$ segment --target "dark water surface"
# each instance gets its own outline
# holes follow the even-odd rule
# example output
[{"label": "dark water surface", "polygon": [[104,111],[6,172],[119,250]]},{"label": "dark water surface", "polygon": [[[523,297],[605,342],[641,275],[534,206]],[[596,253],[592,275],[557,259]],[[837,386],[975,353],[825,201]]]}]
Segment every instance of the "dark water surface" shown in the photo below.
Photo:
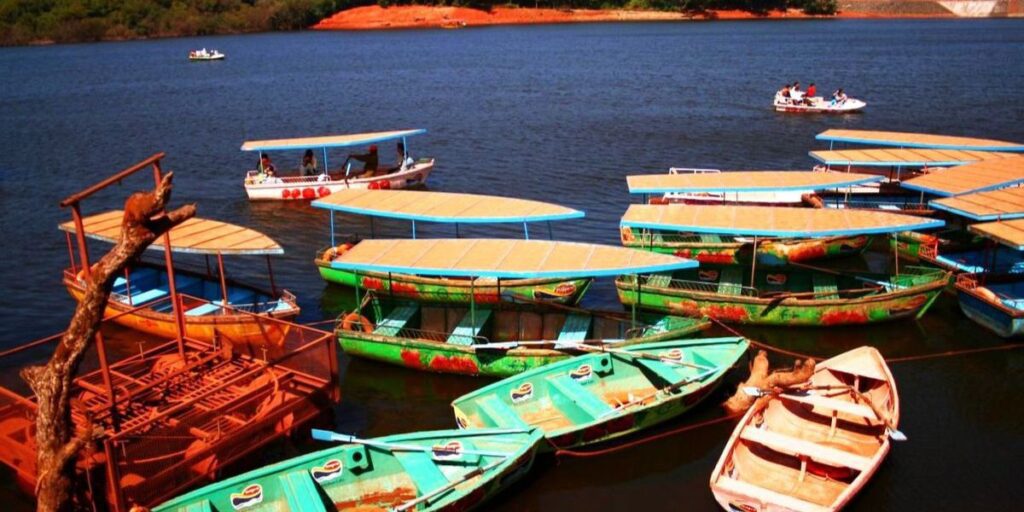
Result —
[{"label": "dark water surface", "polygon": [[[238,150],[243,140],[422,127],[431,133],[410,140],[413,154],[438,158],[429,186],[434,190],[491,193],[559,202],[588,212],[585,220],[555,226],[556,237],[617,244],[616,222],[630,201],[623,176],[681,166],[751,169],[809,169],[814,134],[831,127],[926,131],[1024,141],[1024,23],[1012,20],[956,21],[834,21],[611,24],[365,33],[300,33],[0,49],[0,229],[4,258],[0,270],[0,346],[9,347],[62,329],[74,306],[59,282],[67,251],[56,225],[68,217],[56,205],[61,198],[154,152],[166,150],[165,168],[176,170],[175,202],[198,201],[201,214],[266,231],[287,249],[275,263],[277,282],[298,294],[305,322],[334,317],[352,293],[323,284],[310,260],[327,241],[326,215],[303,204],[248,203],[240,180],[255,158]],[[1018,467],[1022,453],[1024,352],[1009,351],[894,365],[903,407],[901,429],[908,434],[850,508],[854,510],[948,510],[1013,509],[1024,499]],[[542,461],[528,481],[486,508],[505,510],[715,510],[707,480],[733,425],[718,424],[599,457]],[[336,412],[337,429],[366,436],[454,426],[448,402],[485,381],[419,373],[357,360],[344,362],[343,403]],[[943,298],[924,319],[861,329],[748,330],[759,339],[794,350],[827,356],[867,343],[894,357],[1004,344],[965,318],[951,299]],[[870,104],[863,116],[806,118],[774,114],[768,104],[781,83],[798,79],[827,93],[839,86]],[[141,178],[86,203],[87,213],[120,206],[126,194],[151,185]],[[255,280],[265,273],[261,260],[228,259],[229,273]],[[188,63],[187,50],[213,46],[229,55],[223,63]],[[590,305],[617,306],[610,283],[600,283],[586,300]],[[665,431],[719,414],[713,403],[661,429]],[[264,463],[313,447],[306,442],[266,452]],[[31,502],[5,487],[4,500],[27,509]],[[404,236],[408,226],[385,223],[384,232]],[[278,165],[299,159],[300,153],[275,154]],[[448,229],[422,227],[422,235],[451,234]],[[468,234],[514,234],[513,230],[489,229]],[[365,220],[352,218],[352,230],[366,229]],[[885,265],[885,255],[875,254],[869,262]]]}]

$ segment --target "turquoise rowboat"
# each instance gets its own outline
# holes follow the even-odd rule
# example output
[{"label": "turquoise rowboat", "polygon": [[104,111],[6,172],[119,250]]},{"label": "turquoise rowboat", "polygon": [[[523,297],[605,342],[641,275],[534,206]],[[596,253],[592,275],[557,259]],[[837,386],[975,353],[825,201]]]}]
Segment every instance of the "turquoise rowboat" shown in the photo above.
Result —
[{"label": "turquoise rowboat", "polygon": [[447,430],[394,435],[368,440],[314,430],[314,438],[345,443],[334,447],[287,460],[210,485],[173,499],[155,508],[154,512],[191,512],[236,511],[257,512],[286,510],[308,512],[355,510],[366,512],[390,510],[403,511],[467,510],[473,508],[515,482],[529,471],[543,436],[538,429],[509,430],[480,429],[476,430]]},{"label": "turquoise rowboat", "polygon": [[456,399],[452,404],[458,425],[462,428],[498,427],[503,428],[539,428],[553,447],[566,448],[598,443],[645,429],[673,418],[692,408],[715,389],[728,371],[747,350],[749,342],[741,336],[632,345],[623,349],[591,348],[593,352],[532,370],[485,387]]}]

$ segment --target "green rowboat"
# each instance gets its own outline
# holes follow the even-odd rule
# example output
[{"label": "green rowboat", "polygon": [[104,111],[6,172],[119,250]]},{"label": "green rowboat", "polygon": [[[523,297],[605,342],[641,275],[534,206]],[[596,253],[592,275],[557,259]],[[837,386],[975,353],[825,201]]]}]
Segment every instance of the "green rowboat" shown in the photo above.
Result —
[{"label": "green rowboat", "polygon": [[210,485],[171,500],[155,508],[154,512],[199,512],[232,511],[261,512],[285,510],[308,512],[408,510],[412,511],[465,510],[473,508],[509,486],[529,471],[543,436],[539,430],[450,430],[394,435],[365,441],[358,440],[284,461]]},{"label": "green rowboat", "polygon": [[950,272],[926,267],[902,266],[899,275],[837,275],[831,272],[807,270],[773,270],[758,273],[754,288],[746,285],[750,283],[749,270],[737,267],[680,271],[671,275],[655,274],[640,277],[624,276],[615,281],[620,301],[627,306],[637,305],[641,309],[694,317],[708,317],[726,322],[763,325],[816,326],[863,324],[923,315],[950,280]]},{"label": "green rowboat", "polygon": [[490,385],[456,399],[452,404],[457,422],[461,428],[497,427],[541,429],[551,445],[560,448],[574,447],[601,442],[642,430],[680,415],[698,403],[719,385],[724,375],[747,350],[748,341],[740,337],[689,340],[635,345],[606,352],[600,350],[535,369]]},{"label": "green rowboat", "polygon": [[335,331],[343,351],[351,355],[415,369],[446,373],[507,377],[566,358],[575,353],[574,344],[585,342],[622,346],[631,344],[680,339],[711,327],[707,320],[657,314],[640,314],[635,324],[627,313],[594,311],[549,304],[522,304],[512,303],[472,308],[412,303],[389,303],[375,298],[366,302],[361,312],[342,315]]}]

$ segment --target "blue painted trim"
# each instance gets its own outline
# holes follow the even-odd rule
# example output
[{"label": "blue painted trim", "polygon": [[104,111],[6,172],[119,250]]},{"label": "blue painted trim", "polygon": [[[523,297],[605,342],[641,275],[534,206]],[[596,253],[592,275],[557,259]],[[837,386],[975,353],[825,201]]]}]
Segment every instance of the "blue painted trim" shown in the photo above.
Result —
[{"label": "blue painted trim", "polygon": [[1020,178],[983,187],[980,187],[956,193],[952,193],[947,191],[914,184],[912,180],[907,182],[902,182],[900,187],[946,197],[961,196],[968,194],[996,190],[1024,183],[1024,178]]},{"label": "blue painted trim", "polygon": [[341,143],[327,144],[311,146],[297,143],[274,146],[256,146],[249,148],[241,147],[241,151],[269,151],[286,150],[309,149],[313,147],[320,148],[332,148],[362,146],[375,143],[401,139],[415,135],[425,134],[427,129],[415,129],[387,136],[373,137],[358,139],[349,142]]},{"label": "blue painted trim", "polygon": [[578,210],[573,210],[564,214],[539,215],[524,217],[520,216],[512,217],[445,217],[429,215],[409,214],[398,212],[390,212],[326,203],[316,200],[310,204],[315,207],[355,214],[405,220],[446,223],[486,224],[540,222],[581,218],[585,217],[585,212]]},{"label": "blue painted trim", "polygon": [[846,137],[826,136],[822,133],[815,136],[816,140],[824,141],[871,145],[889,147],[894,147],[924,149],[972,150],[977,151],[1023,152],[1024,152],[1024,145],[1008,146],[959,145],[949,144],[935,144],[889,141],[883,141],[871,139],[864,139],[853,137]]},{"label": "blue painted trim", "polygon": [[913,231],[938,228],[946,225],[944,220],[921,218],[922,222],[917,224],[894,226],[885,226],[863,229],[842,229],[818,231],[767,230],[760,230],[738,231],[733,228],[712,228],[698,225],[694,226],[656,223],[650,222],[634,222],[622,220],[619,225],[635,228],[711,234],[719,234],[797,238],[802,238],[872,234],[883,234],[906,231]]},{"label": "blue painted trim", "polygon": [[946,211],[959,216],[974,220],[981,221],[1010,220],[1020,218],[1024,218],[1024,211],[1020,212],[999,214],[979,215],[974,214],[939,203],[935,200],[929,202],[929,206],[937,209]]},{"label": "blue painted trim", "polygon": [[382,272],[403,273],[424,276],[470,277],[517,278],[523,279],[538,278],[566,278],[611,277],[615,276],[656,273],[697,268],[698,262],[686,259],[681,259],[678,263],[659,265],[625,267],[596,271],[592,270],[521,272],[504,272],[487,269],[475,269],[454,271],[448,268],[379,265],[371,264],[355,264],[335,261],[330,264],[331,268],[357,272]]},{"label": "blue painted trim", "polygon": [[653,194],[676,193],[719,192],[763,192],[782,191],[823,190],[836,188],[840,188],[874,182],[880,182],[886,178],[883,176],[873,176],[868,178],[854,180],[819,186],[764,187],[734,187],[730,188],[714,187],[674,187],[630,188],[629,192],[632,194]]},{"label": "blue painted trim", "polygon": [[976,162],[981,160],[924,161],[861,161],[839,160],[828,160],[820,158],[811,152],[807,153],[814,159],[826,165],[845,166],[868,167],[946,167],[963,165]]}]

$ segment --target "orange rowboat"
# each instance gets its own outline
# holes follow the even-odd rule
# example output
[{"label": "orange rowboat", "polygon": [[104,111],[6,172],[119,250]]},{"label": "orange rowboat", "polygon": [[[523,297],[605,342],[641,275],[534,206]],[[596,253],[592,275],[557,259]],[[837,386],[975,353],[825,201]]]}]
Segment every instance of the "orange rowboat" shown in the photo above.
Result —
[{"label": "orange rowboat", "polygon": [[820,363],[809,383],[801,388],[769,393],[755,403],[737,426],[712,474],[710,485],[716,499],[725,510],[749,512],[788,511],[811,512],[837,511],[846,505],[875,473],[890,449],[890,438],[903,438],[895,429],[899,419],[899,401],[894,380],[880,353],[872,347],[861,347]]}]

